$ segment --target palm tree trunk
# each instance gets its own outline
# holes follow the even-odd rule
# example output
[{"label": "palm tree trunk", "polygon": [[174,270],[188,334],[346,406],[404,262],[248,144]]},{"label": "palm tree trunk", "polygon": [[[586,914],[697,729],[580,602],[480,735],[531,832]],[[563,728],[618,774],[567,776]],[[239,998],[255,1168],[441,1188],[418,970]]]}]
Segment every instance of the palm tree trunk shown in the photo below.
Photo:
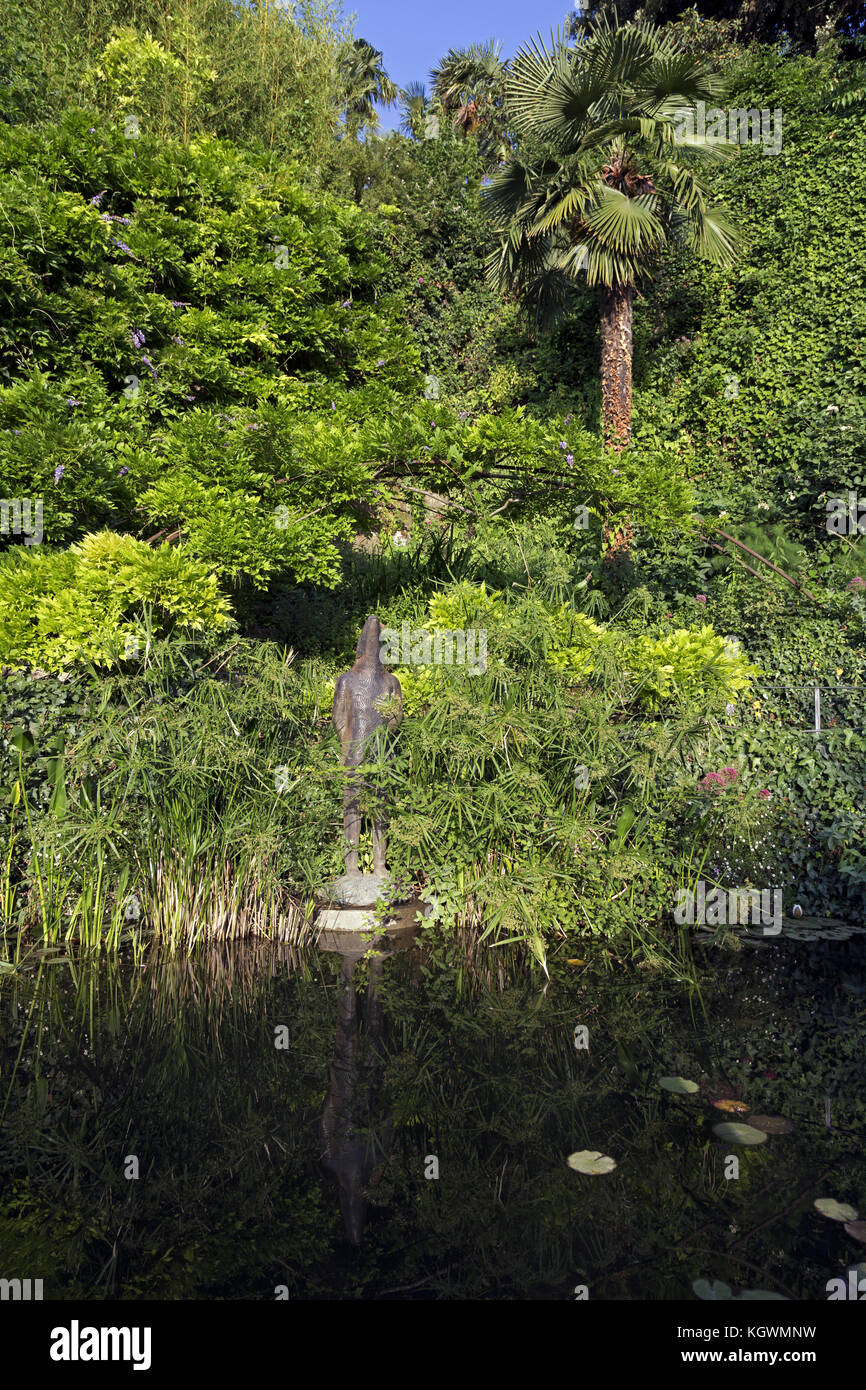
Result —
[{"label": "palm tree trunk", "polygon": [[605,444],[609,447],[622,448],[630,442],[632,390],[632,321],[634,286],[618,284],[612,287],[603,286],[601,290],[601,368],[602,402]]}]

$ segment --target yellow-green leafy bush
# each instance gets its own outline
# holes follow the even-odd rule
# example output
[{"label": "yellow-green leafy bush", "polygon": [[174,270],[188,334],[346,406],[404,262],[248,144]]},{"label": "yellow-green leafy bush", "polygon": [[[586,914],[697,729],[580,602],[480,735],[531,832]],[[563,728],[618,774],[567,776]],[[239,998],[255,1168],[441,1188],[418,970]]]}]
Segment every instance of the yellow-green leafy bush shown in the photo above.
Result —
[{"label": "yellow-green leafy bush", "polygon": [[150,606],[152,631],[166,632],[179,625],[195,630],[217,630],[231,623],[230,607],[206,565],[167,544],[155,548],[129,537],[105,531],[86,536],[82,541],[61,552],[43,552],[35,548],[14,547],[0,559],[0,661],[13,666],[30,665],[56,671],[84,658],[104,667],[134,651],[142,634],[142,605]]}]

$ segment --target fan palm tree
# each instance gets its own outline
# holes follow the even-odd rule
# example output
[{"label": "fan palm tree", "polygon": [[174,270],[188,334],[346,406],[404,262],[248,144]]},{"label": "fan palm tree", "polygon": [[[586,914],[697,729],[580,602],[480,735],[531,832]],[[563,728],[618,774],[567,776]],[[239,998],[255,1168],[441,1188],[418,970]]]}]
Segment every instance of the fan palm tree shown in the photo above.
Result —
[{"label": "fan palm tree", "polygon": [[417,139],[422,138],[425,133],[427,118],[431,108],[431,102],[423,82],[412,81],[400,93],[402,113],[400,130],[408,136]]},{"label": "fan palm tree", "polygon": [[376,125],[378,118],[374,103],[390,106],[395,104],[399,98],[399,90],[387,73],[383,65],[383,54],[363,38],[357,38],[346,49],[340,65],[346,94],[346,129],[353,137],[363,125]]},{"label": "fan palm tree", "polygon": [[605,443],[620,448],[630,441],[632,380],[632,310],[636,287],[653,272],[665,243],[679,241],[717,265],[731,263],[738,251],[738,236],[723,208],[710,203],[696,167],[701,160],[724,157],[729,147],[687,132],[686,118],[699,102],[719,99],[723,80],[701,59],[680,50],[674,40],[644,22],[621,26],[604,19],[594,22],[584,41],[572,47],[564,33],[552,34],[549,48],[539,36],[521,49],[512,62],[506,89],[507,116],[517,135],[518,145],[484,194],[503,241],[487,263],[490,282],[519,293],[542,326],[562,314],[581,275],[600,292],[601,378]]},{"label": "fan palm tree", "polygon": [[433,93],[441,104],[444,118],[449,119],[462,134],[478,136],[480,144],[491,153],[497,152],[504,141],[503,115],[507,66],[499,57],[501,45],[491,38],[485,43],[474,43],[463,49],[451,49],[430,74]]}]

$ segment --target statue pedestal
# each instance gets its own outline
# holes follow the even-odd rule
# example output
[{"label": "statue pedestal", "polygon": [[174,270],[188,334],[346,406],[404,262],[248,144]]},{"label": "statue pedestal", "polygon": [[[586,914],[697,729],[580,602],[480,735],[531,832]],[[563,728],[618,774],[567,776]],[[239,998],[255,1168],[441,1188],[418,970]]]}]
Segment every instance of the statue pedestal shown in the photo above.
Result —
[{"label": "statue pedestal", "polygon": [[405,935],[416,933],[419,928],[418,915],[427,916],[430,911],[430,905],[416,897],[404,902],[391,904],[386,913],[377,913],[373,906],[363,907],[331,902],[321,908],[316,916],[319,949],[339,949],[350,940],[356,940],[361,951],[385,938],[401,938]]},{"label": "statue pedestal", "polygon": [[325,899],[331,904],[347,908],[374,908],[377,904],[386,903],[390,904],[406,902],[407,898],[398,894],[389,874],[370,874],[348,873],[328,884],[319,892],[319,896]]}]

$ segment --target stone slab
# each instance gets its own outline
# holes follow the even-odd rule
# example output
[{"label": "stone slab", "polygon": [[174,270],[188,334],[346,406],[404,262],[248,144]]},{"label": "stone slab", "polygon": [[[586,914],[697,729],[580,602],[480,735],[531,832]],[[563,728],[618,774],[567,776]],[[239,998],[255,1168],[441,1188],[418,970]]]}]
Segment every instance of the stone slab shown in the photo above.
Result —
[{"label": "stone slab", "polygon": [[319,889],[318,895],[334,906],[359,908],[372,907],[379,902],[397,903],[408,901],[405,897],[401,898],[396,895],[394,885],[390,875],[363,874],[346,874]]},{"label": "stone slab", "polygon": [[378,938],[417,930],[416,917],[420,914],[426,916],[430,910],[429,905],[414,897],[410,902],[393,906],[384,921],[377,922],[375,912],[370,909],[334,906],[323,907],[318,913],[316,919],[319,946],[327,949],[324,944],[326,939],[345,940],[350,937],[363,938],[370,942]]}]

